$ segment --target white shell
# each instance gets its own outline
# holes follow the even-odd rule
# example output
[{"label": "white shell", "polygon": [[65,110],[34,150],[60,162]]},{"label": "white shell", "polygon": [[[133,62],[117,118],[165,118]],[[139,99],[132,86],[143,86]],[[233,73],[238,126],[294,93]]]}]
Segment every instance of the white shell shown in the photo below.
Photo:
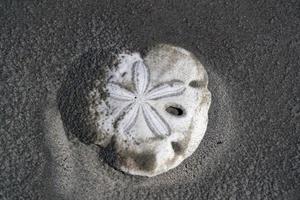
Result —
[{"label": "white shell", "polygon": [[200,62],[189,52],[181,48],[168,45],[158,45],[147,53],[146,57],[142,59],[139,53],[125,54],[118,55],[118,65],[108,72],[106,79],[107,81],[106,87],[107,95],[93,94],[92,96],[97,97],[97,103],[90,106],[91,114],[98,113],[97,117],[93,117],[97,132],[97,144],[104,147],[111,143],[116,154],[115,166],[123,171],[133,175],[154,176],[167,171],[175,167],[194,152],[198,146],[206,130],[208,115],[208,111],[211,100],[211,95],[207,88],[208,81],[206,71]]}]

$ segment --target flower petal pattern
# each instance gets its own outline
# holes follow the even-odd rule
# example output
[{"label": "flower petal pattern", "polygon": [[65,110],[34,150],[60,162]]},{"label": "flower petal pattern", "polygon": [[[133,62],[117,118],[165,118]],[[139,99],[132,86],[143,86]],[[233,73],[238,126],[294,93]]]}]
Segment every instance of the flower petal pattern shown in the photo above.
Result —
[{"label": "flower petal pattern", "polygon": [[185,87],[184,83],[180,81],[174,80],[175,81],[171,81],[163,83],[153,88],[149,91],[148,92],[145,97],[146,97],[147,100],[155,100],[167,97],[180,95],[181,94],[185,91]]},{"label": "flower petal pattern", "polygon": [[132,104],[132,101],[127,101],[125,102],[112,110],[112,114],[116,120],[118,118],[128,110],[131,105],[132,107],[133,102]]},{"label": "flower petal pattern", "polygon": [[153,133],[158,136],[166,136],[170,135],[171,131],[169,126],[165,121],[159,114],[150,104],[146,103],[142,105],[142,109],[145,120],[148,126]]},{"label": "flower petal pattern", "polygon": [[143,94],[146,90],[148,86],[149,82],[149,70],[142,61],[138,61],[133,64],[133,70],[132,68],[133,73],[132,78],[133,76],[133,82],[135,86],[136,90],[138,94]]},{"label": "flower petal pattern", "polygon": [[118,84],[116,83],[108,83],[107,86],[110,97],[118,100],[123,100],[128,101],[134,99],[135,95],[130,91],[124,88]]},{"label": "flower petal pattern", "polygon": [[118,127],[121,131],[128,132],[134,125],[136,123],[139,112],[139,110],[140,106],[138,104],[134,103],[132,105],[127,107],[122,114],[118,117],[118,122],[117,120],[118,126]]},{"label": "flower petal pattern", "polygon": [[153,106],[151,106],[151,100],[155,100],[172,96],[177,96],[182,94],[185,90],[185,86],[183,82],[178,80],[174,80],[160,84],[154,87],[149,90],[148,88],[150,83],[150,76],[148,67],[141,61],[137,61],[131,66],[132,78],[132,84],[134,85],[135,91],[130,91],[118,83],[113,82],[109,82],[107,86],[109,97],[118,101],[120,101],[120,105],[113,106],[116,108],[112,108],[112,114],[114,119],[113,126],[121,133],[127,134],[137,121],[141,109],[145,121],[149,129],[155,136],[162,137],[169,136],[171,133],[171,129],[167,122],[163,118]]}]

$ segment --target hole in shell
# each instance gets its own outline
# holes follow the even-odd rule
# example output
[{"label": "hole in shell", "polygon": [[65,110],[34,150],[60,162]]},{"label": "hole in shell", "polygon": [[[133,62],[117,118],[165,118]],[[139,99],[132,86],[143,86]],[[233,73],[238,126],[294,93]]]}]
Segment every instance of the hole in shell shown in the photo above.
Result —
[{"label": "hole in shell", "polygon": [[182,151],[182,146],[177,142],[171,142],[172,147],[175,153],[180,154]]},{"label": "hole in shell", "polygon": [[205,86],[205,85],[204,81],[198,80],[194,80],[190,82],[189,85],[191,87],[195,88],[199,88]]},{"label": "hole in shell", "polygon": [[174,116],[176,116],[180,117],[185,115],[186,113],[184,109],[183,110],[182,106],[178,105],[169,105],[171,106],[167,106],[165,110],[170,114]]}]

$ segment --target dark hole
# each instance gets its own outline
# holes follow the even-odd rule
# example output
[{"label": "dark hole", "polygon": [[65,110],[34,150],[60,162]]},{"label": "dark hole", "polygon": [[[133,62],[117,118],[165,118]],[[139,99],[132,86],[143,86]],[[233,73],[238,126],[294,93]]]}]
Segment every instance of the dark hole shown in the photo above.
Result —
[{"label": "dark hole", "polygon": [[176,116],[180,116],[184,115],[184,110],[181,108],[174,106],[168,106],[166,109],[167,112],[171,114]]},{"label": "dark hole", "polygon": [[172,147],[175,153],[181,153],[182,152],[182,148],[180,144],[177,142],[171,142]]},{"label": "dark hole", "polygon": [[202,81],[198,80],[194,80],[190,82],[189,85],[190,86],[194,88],[199,88],[205,85],[204,84]]}]

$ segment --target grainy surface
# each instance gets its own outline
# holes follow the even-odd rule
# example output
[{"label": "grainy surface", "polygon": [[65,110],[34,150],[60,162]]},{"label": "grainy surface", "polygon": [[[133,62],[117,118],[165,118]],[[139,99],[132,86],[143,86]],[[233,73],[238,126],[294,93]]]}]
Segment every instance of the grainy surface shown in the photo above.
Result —
[{"label": "grainy surface", "polygon": [[[0,199],[199,199],[300,199],[300,182],[300,86],[300,1],[208,1],[204,0],[196,1],[82,1],[78,0],[58,1],[11,1],[1,0],[0,5],[0,181]],[[139,51],[159,42],[181,46],[195,53],[206,67],[209,77],[209,86],[213,100],[210,111],[208,129],[204,139],[195,153],[178,167],[165,174],[150,179],[125,175],[109,167],[99,155],[99,149],[95,146],[68,140],[56,108],[55,95],[60,86],[65,84],[65,78],[78,64],[86,67],[84,60],[93,64],[89,65],[90,72],[98,68],[97,61],[107,58],[107,54],[125,47]],[[74,80],[74,84],[85,83],[90,76],[84,71],[74,72],[78,80]]]}]

